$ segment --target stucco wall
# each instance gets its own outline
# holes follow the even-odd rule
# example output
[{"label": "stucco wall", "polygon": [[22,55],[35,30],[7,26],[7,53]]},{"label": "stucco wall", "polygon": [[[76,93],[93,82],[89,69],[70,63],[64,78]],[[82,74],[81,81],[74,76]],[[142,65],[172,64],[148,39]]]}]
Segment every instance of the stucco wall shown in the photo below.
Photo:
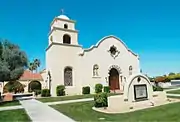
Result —
[{"label": "stucco wall", "polygon": [[75,30],[75,26],[73,22],[63,21],[61,20],[60,22],[58,18],[56,18],[56,19],[51,26],[51,30],[53,27],[64,28],[64,24],[67,24],[68,25],[68,29],[73,30]]},{"label": "stucco wall", "polygon": [[[139,65],[139,61],[138,56],[134,55],[121,40],[113,36],[108,36],[102,39],[96,44],[95,48],[91,48],[85,51],[81,46],[78,45],[78,32],[75,28],[75,21],[68,20],[67,17],[63,19],[55,18],[51,26],[49,37],[49,46],[46,51],[46,67],[47,71],[50,71],[51,75],[51,92],[52,96],[56,96],[56,89],[57,85],[64,85],[64,69],[68,66],[72,68],[73,86],[66,87],[66,92],[68,95],[81,94],[83,86],[91,86],[91,93],[94,93],[94,88],[95,84],[100,83],[104,85],[108,85],[108,76],[109,71],[111,66],[115,65],[121,69],[120,78],[122,75],[122,81],[119,82],[121,90],[125,81],[124,77],[129,78],[129,66],[133,66],[133,73],[138,73],[140,70]],[[116,46],[120,53],[115,60],[108,51],[112,45]],[[71,39],[71,44],[63,44],[63,37],[64,33],[70,35]],[[98,63],[99,69],[99,76],[94,78],[93,73],[93,65]],[[68,24],[68,29],[64,29],[64,24]],[[51,37],[53,37],[51,41],[50,40]]]},{"label": "stucco wall", "polygon": [[51,44],[50,39],[51,35],[53,38],[53,42],[59,43],[63,43],[63,36],[64,34],[68,34],[71,38],[71,44],[76,45],[78,45],[77,38],[78,40],[78,36],[76,32],[70,32],[65,30],[61,30],[55,29],[57,30],[53,30],[53,31],[49,37],[49,44]]},{"label": "stucco wall", "polygon": [[[133,74],[136,73],[140,72],[139,63],[138,57],[131,53],[125,46],[121,41],[113,37],[109,37],[102,40],[93,48],[93,47],[90,49],[84,52],[84,56],[83,54],[81,61],[82,63],[81,67],[83,72],[81,72],[83,77],[82,76],[83,82],[82,84],[83,86],[91,84],[92,89],[96,83],[101,83],[105,85],[108,85],[108,83],[105,78],[109,76],[108,74],[111,66],[114,65],[118,66],[121,70],[122,74],[119,75],[128,78],[129,76],[129,66],[132,66],[133,68]],[[113,45],[117,47],[117,51],[118,49],[120,52],[118,56],[114,59],[110,54],[111,53],[107,51],[111,48],[109,47],[113,46]],[[93,77],[93,65],[95,65],[96,63],[99,67],[99,77]],[[122,84],[124,84],[120,80],[120,87],[122,91]],[[84,66],[86,70],[83,70]]]},{"label": "stucco wall", "polygon": [[67,46],[69,45],[63,46],[65,45],[52,45],[46,52],[46,61],[47,71],[48,69],[51,73],[52,81],[51,86],[51,90],[52,96],[56,96],[56,89],[57,85],[64,85],[64,70],[66,66],[72,67],[73,85],[74,86],[70,86],[66,87],[66,92],[68,95],[71,94],[79,94],[81,89],[77,88],[79,87],[81,83],[81,79],[78,73],[80,73],[79,71],[80,59],[80,58],[77,53],[81,51],[81,47]]},{"label": "stucco wall", "polygon": [[[109,85],[106,81],[105,77],[108,79],[109,68],[113,65],[117,65],[121,70],[122,74],[119,75],[128,78],[129,76],[129,66],[133,66],[133,73],[138,73],[140,70],[138,57],[131,53],[125,46],[121,41],[116,38],[110,36],[109,38],[104,39],[98,44],[96,48],[93,48],[89,50],[84,50],[84,55],[80,56],[79,57],[80,52],[83,52],[83,49],[80,47],[67,45],[57,44],[53,44],[46,52],[46,62],[47,70],[51,71],[52,81],[51,90],[52,96],[56,96],[56,89],[57,85],[64,85],[64,69],[67,65],[68,66],[72,67],[73,71],[73,86],[70,86],[66,87],[66,92],[68,95],[81,94],[82,92],[82,87],[85,86],[90,86],[91,88],[91,93],[94,93],[94,88],[95,84],[100,83],[104,85]],[[108,51],[112,45],[116,46],[120,53],[115,59],[112,57]],[[94,78],[93,73],[93,66],[94,64],[98,64],[99,68],[99,76]],[[120,80],[120,88],[122,91],[122,84],[124,84]]]}]

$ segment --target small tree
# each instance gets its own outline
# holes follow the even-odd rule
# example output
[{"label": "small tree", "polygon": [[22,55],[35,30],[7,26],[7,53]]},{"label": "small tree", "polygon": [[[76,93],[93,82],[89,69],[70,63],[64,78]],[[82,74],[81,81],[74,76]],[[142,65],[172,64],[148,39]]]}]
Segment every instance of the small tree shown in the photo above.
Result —
[{"label": "small tree", "polygon": [[171,72],[170,74],[169,72],[169,77],[171,75],[175,75],[175,73]]},{"label": "small tree", "polygon": [[108,107],[108,97],[107,93],[103,92],[102,93],[98,93],[94,95],[94,106],[98,108],[101,107]]}]

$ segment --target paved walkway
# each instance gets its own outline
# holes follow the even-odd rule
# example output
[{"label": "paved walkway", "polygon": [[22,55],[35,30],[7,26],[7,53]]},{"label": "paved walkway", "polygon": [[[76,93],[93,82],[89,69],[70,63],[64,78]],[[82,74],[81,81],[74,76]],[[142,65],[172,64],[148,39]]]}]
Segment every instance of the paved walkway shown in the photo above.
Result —
[{"label": "paved walkway", "polygon": [[50,105],[63,104],[69,103],[82,102],[91,101],[95,99],[93,98],[84,98],[86,99],[82,99],[70,100],[62,101],[52,102],[48,102],[44,104]]},{"label": "paved walkway", "polygon": [[30,99],[32,100],[24,100],[20,101],[22,105],[25,109],[27,113],[33,122],[75,122],[75,121],[64,115],[58,111],[57,111],[54,109],[48,106],[48,105],[34,99]]},{"label": "paved walkway", "polygon": [[[48,102],[42,104],[50,105],[63,104],[69,103],[82,102],[91,101],[95,99],[93,98],[84,98],[86,99],[82,99],[70,100],[62,101],[52,102]],[[19,105],[15,106],[10,106],[4,107],[0,107],[0,111],[9,110],[22,109],[23,109],[23,106],[22,105]],[[22,101],[21,102],[22,104]]]}]

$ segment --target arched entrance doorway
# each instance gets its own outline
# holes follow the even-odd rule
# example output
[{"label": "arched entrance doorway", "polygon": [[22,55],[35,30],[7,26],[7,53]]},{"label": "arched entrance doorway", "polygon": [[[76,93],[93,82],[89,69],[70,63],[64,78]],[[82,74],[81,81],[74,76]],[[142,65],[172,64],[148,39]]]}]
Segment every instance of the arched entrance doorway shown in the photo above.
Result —
[{"label": "arched entrance doorway", "polygon": [[120,89],[119,82],[119,72],[114,68],[112,68],[109,72],[109,84],[110,90],[119,90]]},{"label": "arched entrance doorway", "polygon": [[33,80],[35,81],[31,81],[28,85],[28,92],[32,92],[37,90],[41,90],[41,83],[39,81]]}]

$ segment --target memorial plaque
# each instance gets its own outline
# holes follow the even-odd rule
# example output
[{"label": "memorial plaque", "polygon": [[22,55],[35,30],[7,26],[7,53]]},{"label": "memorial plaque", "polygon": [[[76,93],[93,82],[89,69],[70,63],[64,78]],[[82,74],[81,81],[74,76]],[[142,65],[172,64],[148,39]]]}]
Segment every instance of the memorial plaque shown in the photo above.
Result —
[{"label": "memorial plaque", "polygon": [[147,88],[146,84],[142,84],[144,85],[134,85],[134,90],[135,100],[144,100],[148,98],[147,93]]}]

